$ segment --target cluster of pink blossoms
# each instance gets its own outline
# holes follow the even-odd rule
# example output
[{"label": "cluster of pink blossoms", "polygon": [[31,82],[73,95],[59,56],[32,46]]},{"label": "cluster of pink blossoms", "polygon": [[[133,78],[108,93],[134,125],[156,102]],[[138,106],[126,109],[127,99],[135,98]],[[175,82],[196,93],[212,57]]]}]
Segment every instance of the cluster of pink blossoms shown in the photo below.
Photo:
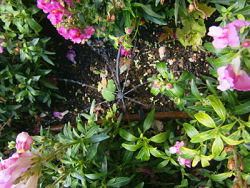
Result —
[{"label": "cluster of pink blossoms", "polygon": [[[63,16],[67,17],[71,17],[73,20],[71,13],[68,9],[63,7],[59,2],[52,0],[48,2],[43,0],[37,0],[37,7],[43,10],[44,13],[49,13],[47,17],[51,22],[53,25],[57,25],[60,23],[64,24]],[[57,26],[58,33],[63,36],[66,40],[69,39],[73,42],[76,43],[81,43],[83,39],[87,39],[91,37],[95,30],[93,26],[87,26],[84,30],[85,34],[83,34],[81,29],[77,28],[71,28],[69,25],[67,29],[63,24],[61,27]],[[73,4],[72,0],[65,0],[71,8]]]},{"label": "cluster of pink blossoms", "polygon": [[[180,146],[184,146],[184,142],[182,141],[183,142],[179,142],[177,141],[175,145],[175,146],[169,148],[169,152],[172,154],[176,154],[177,153],[182,154],[180,150]],[[191,168],[191,160],[189,159],[185,159],[179,156],[178,159],[179,164],[181,165],[185,165],[190,168]]]},{"label": "cluster of pink blossoms", "polygon": [[218,49],[227,47],[229,44],[232,48],[234,47],[238,45],[239,45],[240,37],[239,39],[238,33],[239,31],[243,26],[248,27],[250,24],[250,22],[242,20],[236,20],[227,25],[227,27],[223,28],[222,28],[218,26],[213,26],[209,28],[209,30],[208,35],[213,37],[214,39],[212,43],[215,48],[219,48]]},{"label": "cluster of pink blossoms", "polygon": [[35,154],[29,151],[30,147],[33,142],[33,138],[26,133],[27,132],[22,132],[17,136],[16,141],[16,148],[17,152],[13,154],[10,158],[3,160],[1,158],[0,167],[0,187],[3,188],[25,188],[23,187],[35,188],[37,187],[38,175],[32,175],[26,183],[25,181],[27,180],[23,180],[16,184],[17,185],[12,184],[19,176],[20,178],[21,173],[26,171],[30,166],[33,163],[32,158],[35,157]]}]

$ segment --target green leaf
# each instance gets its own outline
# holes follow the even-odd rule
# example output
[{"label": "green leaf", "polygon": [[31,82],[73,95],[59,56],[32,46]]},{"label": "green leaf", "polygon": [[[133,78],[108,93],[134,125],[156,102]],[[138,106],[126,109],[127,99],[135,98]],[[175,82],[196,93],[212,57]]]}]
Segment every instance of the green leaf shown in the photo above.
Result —
[{"label": "green leaf", "polygon": [[190,74],[189,72],[185,70],[181,75],[178,80],[179,81],[185,81],[190,80],[195,77],[193,76],[195,75]]},{"label": "green leaf", "polygon": [[214,87],[211,82],[212,81],[206,80],[206,83],[209,90],[216,96],[217,96],[217,93]]},{"label": "green leaf", "polygon": [[170,92],[176,97],[182,98],[185,92],[185,90],[177,85],[175,84],[173,84],[173,88],[168,91]]},{"label": "green leaf", "polygon": [[192,79],[191,84],[191,91],[194,96],[199,100],[203,99],[202,98],[198,89],[194,81],[194,79]]},{"label": "green leaf", "polygon": [[209,160],[211,160],[211,157],[207,156],[201,155],[201,163],[202,167],[205,167],[210,165]]},{"label": "green leaf", "polygon": [[120,136],[124,139],[128,141],[136,141],[139,139],[133,135],[132,134],[128,132],[123,129],[119,129],[118,132]]},{"label": "green leaf", "polygon": [[154,94],[155,96],[159,94],[160,93],[160,89],[158,88],[151,87],[150,93]]},{"label": "green leaf", "polygon": [[157,165],[157,168],[162,168],[166,166],[169,162],[169,160],[168,159],[163,161]]},{"label": "green leaf", "polygon": [[232,171],[228,172],[219,174],[213,175],[210,176],[212,180],[217,181],[222,181],[230,177],[231,177],[234,172]]},{"label": "green leaf", "polygon": [[109,91],[109,89],[108,88],[104,88],[102,91],[102,95],[105,100],[109,101],[113,101],[115,99],[115,95],[111,93],[113,92]]},{"label": "green leaf", "polygon": [[33,18],[26,18],[27,21],[30,27],[36,31],[39,32],[43,29],[42,28]]},{"label": "green leaf", "polygon": [[193,116],[199,121],[199,122],[205,126],[212,128],[216,128],[215,122],[213,120],[210,116],[205,113],[201,112],[198,113]]},{"label": "green leaf", "polygon": [[155,109],[153,109],[147,116],[143,124],[143,133],[145,133],[151,126],[154,119],[154,117]]},{"label": "green leaf", "polygon": [[49,59],[47,55],[42,55],[42,57],[45,61],[54,66],[54,63]]},{"label": "green leaf", "polygon": [[212,52],[212,53],[218,55],[216,56],[220,55],[227,54],[231,51],[227,48],[219,49],[218,49],[213,46],[212,42],[207,42],[204,44],[204,48],[209,51]]},{"label": "green leaf", "polygon": [[157,143],[161,143],[165,141],[168,137],[169,135],[169,131],[165,132],[164,132],[154,136],[149,139],[151,141]]},{"label": "green leaf", "polygon": [[150,158],[150,149],[145,147],[142,147],[139,152],[138,155],[134,158],[139,159],[141,159],[141,161],[148,161]]},{"label": "green leaf", "polygon": [[156,18],[152,16],[151,16],[148,14],[142,9],[141,8],[140,13],[143,15],[141,16],[157,24],[163,25],[167,25],[168,24],[161,19],[157,18]]},{"label": "green leaf", "polygon": [[234,111],[233,110],[234,114],[241,115],[246,114],[250,112],[250,101],[249,101],[245,103],[240,105],[235,106],[235,110]]},{"label": "green leaf", "polygon": [[159,71],[163,78],[169,79],[168,78],[168,74],[167,67],[165,62],[157,62],[156,65],[158,71]]},{"label": "green leaf", "polygon": [[32,95],[37,96],[41,95],[42,93],[42,91],[38,90],[32,90],[30,91]]},{"label": "green leaf", "polygon": [[245,142],[246,143],[250,142],[250,136],[248,132],[244,129],[242,132],[242,136]]},{"label": "green leaf", "polygon": [[141,183],[134,187],[135,188],[143,188],[144,186],[144,182],[141,182]]},{"label": "green leaf", "polygon": [[97,144],[90,145],[87,149],[87,156],[85,157],[89,160],[92,160],[95,156],[97,152],[97,150],[99,143],[95,143]]},{"label": "green leaf", "polygon": [[41,75],[39,76],[44,76],[50,73],[52,70],[48,69],[40,69],[38,70],[37,70],[36,74]]},{"label": "green leaf", "polygon": [[197,151],[192,149],[186,148],[182,146],[180,146],[180,151],[184,154],[181,154],[181,158],[182,157],[186,159],[189,159],[195,157],[193,156],[197,155]]},{"label": "green leaf", "polygon": [[186,132],[190,138],[192,138],[197,135],[199,134],[199,133],[194,126],[191,125],[187,123],[184,123],[183,126]]},{"label": "green leaf", "polygon": [[225,135],[220,134],[221,137],[227,144],[232,145],[237,145],[243,142],[245,140],[236,141],[224,136]]},{"label": "green leaf", "polygon": [[224,134],[229,133],[229,132],[234,125],[235,123],[234,121],[233,123],[225,125],[219,128],[220,133],[224,135]]},{"label": "green leaf", "polygon": [[94,125],[94,126],[90,128],[90,129],[85,135],[85,137],[86,139],[92,137],[96,132],[99,127],[98,125]]},{"label": "green leaf", "polygon": [[124,165],[128,164],[131,160],[133,156],[134,151],[133,153],[133,151],[126,150],[124,155],[123,156],[123,165]]},{"label": "green leaf", "polygon": [[100,172],[102,173],[88,174],[84,174],[87,178],[92,180],[99,179],[99,178],[104,176],[108,173],[106,172]]},{"label": "green leaf", "polygon": [[92,143],[96,143],[104,140],[109,138],[109,136],[107,135],[93,135],[93,136],[85,140],[91,142]]},{"label": "green leaf", "polygon": [[209,139],[215,138],[215,133],[218,131],[215,129],[211,130],[208,131],[204,132],[203,132],[193,137],[191,140],[192,143],[197,143],[205,141]]},{"label": "green leaf", "polygon": [[122,146],[126,149],[130,151],[135,151],[143,146],[142,145],[142,144],[135,145],[131,145],[123,143]]},{"label": "green leaf", "polygon": [[107,182],[107,186],[116,187],[120,187],[128,184],[130,181],[134,176],[134,175],[130,177],[122,177],[114,178],[110,180]]},{"label": "green leaf", "polygon": [[226,110],[224,106],[220,100],[214,96],[213,95],[209,95],[211,96],[208,96],[208,98],[211,104],[215,111],[218,115],[223,121],[224,122],[226,118]]},{"label": "green leaf", "polygon": [[156,13],[152,10],[151,5],[147,4],[149,5],[141,5],[141,7],[147,14],[156,18],[163,18],[164,20],[165,16],[162,16]]},{"label": "green leaf", "polygon": [[221,56],[214,61],[214,64],[218,67],[226,66],[227,64],[231,63],[233,59],[236,54],[237,53],[228,53],[225,55]]},{"label": "green leaf", "polygon": [[217,158],[220,154],[224,147],[223,141],[222,140],[220,136],[216,136],[216,138],[214,142],[213,141],[212,149],[212,153],[215,159],[216,158]]},{"label": "green leaf", "polygon": [[95,0],[95,9],[98,10],[103,2],[103,0]]},{"label": "green leaf", "polygon": [[250,7],[250,6],[247,6],[243,8],[232,13],[232,14],[230,15],[235,16],[239,14],[244,15],[249,15]]}]

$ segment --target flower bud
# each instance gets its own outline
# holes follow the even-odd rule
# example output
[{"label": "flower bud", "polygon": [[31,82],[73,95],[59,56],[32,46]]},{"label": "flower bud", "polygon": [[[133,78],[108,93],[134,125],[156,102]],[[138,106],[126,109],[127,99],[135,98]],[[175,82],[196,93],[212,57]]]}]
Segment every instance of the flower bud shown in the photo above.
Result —
[{"label": "flower bud", "polygon": [[228,162],[227,168],[230,170],[233,170],[235,166],[235,160],[231,158]]},{"label": "flower bud", "polygon": [[111,18],[111,21],[114,22],[115,20],[115,15],[113,14]]},{"label": "flower bud", "polygon": [[125,33],[129,35],[130,33],[131,35],[132,30],[130,28],[126,28],[125,31]]},{"label": "flower bud", "polygon": [[166,89],[168,90],[173,88],[172,84],[171,83],[167,83],[165,86]]},{"label": "flower bud", "polygon": [[30,149],[30,147],[33,142],[33,138],[30,136],[29,135],[27,132],[23,132],[19,134],[18,135],[16,139],[16,146],[17,152],[24,152]]},{"label": "flower bud", "polygon": [[250,45],[250,41],[249,40],[245,40],[242,44],[242,47],[248,48]]},{"label": "flower bud", "polygon": [[188,9],[188,13],[189,13],[193,12],[195,8],[193,4],[190,4]]}]

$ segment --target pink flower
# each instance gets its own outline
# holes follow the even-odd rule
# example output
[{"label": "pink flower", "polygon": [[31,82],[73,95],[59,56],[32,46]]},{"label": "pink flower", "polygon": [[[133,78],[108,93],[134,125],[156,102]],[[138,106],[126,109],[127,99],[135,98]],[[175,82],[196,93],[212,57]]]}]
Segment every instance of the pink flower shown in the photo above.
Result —
[{"label": "pink flower", "polygon": [[250,41],[249,40],[245,40],[242,44],[242,47],[248,48],[250,45]]},{"label": "pink flower", "polygon": [[129,35],[130,33],[131,35],[132,30],[130,28],[126,28],[125,31],[125,33]]},{"label": "pink flower", "polygon": [[173,38],[176,39],[177,39],[176,33],[174,31],[173,33]]},{"label": "pink flower", "polygon": [[221,91],[225,91],[228,89],[233,88],[240,91],[249,91],[250,89],[250,78],[245,71],[241,70],[240,69],[240,64],[241,62],[240,57],[236,57],[238,58],[233,59],[231,64],[229,64],[226,66],[220,67],[217,71],[218,75],[219,75],[218,79],[220,83],[220,84],[217,88],[221,90]]},{"label": "pink flower", "polygon": [[175,146],[169,148],[169,152],[172,154],[179,153],[181,154],[180,150],[180,146],[184,146],[184,142],[183,141],[181,142],[177,141],[175,145]]},{"label": "pink flower", "polygon": [[30,136],[29,135],[27,132],[23,132],[19,134],[18,135],[16,138],[16,146],[17,152],[24,152],[29,150],[31,145],[33,142],[33,138]]},{"label": "pink flower", "polygon": [[172,84],[171,83],[167,83],[165,86],[166,89],[168,90],[173,88]]},{"label": "pink flower", "polygon": [[208,35],[214,37],[214,41],[212,43],[215,48],[224,48],[228,45],[230,44],[232,48],[239,44],[239,39],[238,32],[240,28],[244,26],[248,27],[250,23],[250,22],[249,22],[242,20],[236,20],[227,25],[227,27],[223,28],[217,26],[213,26],[209,28],[209,32]]},{"label": "pink flower", "polygon": [[57,10],[53,10],[47,17],[51,22],[53,25],[57,25],[61,22],[63,22],[62,16],[63,18],[63,13],[61,11]]},{"label": "pink flower", "polygon": [[68,33],[70,32],[67,30],[65,26],[61,26],[61,27],[57,29],[59,34],[63,36],[66,40],[69,39]]},{"label": "pink flower", "polygon": [[37,7],[43,10],[44,14],[45,13],[51,12],[50,11],[49,7],[50,3],[45,3],[44,0],[37,0]]},{"label": "pink flower", "polygon": [[21,181],[17,184],[10,188],[37,188],[37,184],[39,176],[35,174],[35,175],[30,176],[27,182],[26,181],[26,180]]},{"label": "pink flower", "polygon": [[105,30],[107,28],[104,26],[100,29]]},{"label": "pink flower", "polygon": [[76,55],[75,51],[73,50],[69,50],[67,54],[66,55],[67,58],[75,64],[76,64],[76,60],[75,62],[74,58]]},{"label": "pink flower", "polygon": [[2,49],[1,43],[5,41],[7,39],[4,39],[0,38],[0,53],[4,52],[3,51],[3,47]]},{"label": "pink flower", "polygon": [[9,188],[11,187],[13,182],[20,176],[22,172],[26,171],[33,162],[32,159],[34,156],[35,155],[28,151],[21,153],[14,153],[10,158],[5,160],[1,160],[0,167],[0,187],[3,188]]},{"label": "pink flower", "polygon": [[85,38],[90,38],[92,34],[93,34],[95,30],[93,26],[89,27],[91,26],[88,26],[84,29],[85,33]]},{"label": "pink flower", "polygon": [[178,161],[180,165],[185,165],[190,168],[191,168],[191,160],[189,159],[185,159],[179,156],[177,161]]},{"label": "pink flower", "polygon": [[58,117],[59,119],[63,119],[64,115],[65,115],[70,111],[67,110],[63,112],[58,112],[54,111],[53,113],[54,117]]},{"label": "pink flower", "polygon": [[154,82],[153,87],[155,88],[159,88],[158,85],[159,84],[159,80],[156,79],[152,82]]},{"label": "pink flower", "polygon": [[69,37],[71,40],[72,41],[75,43],[79,43],[85,38],[84,34],[81,33],[80,29],[70,29],[68,35],[69,33]]},{"label": "pink flower", "polygon": [[130,57],[130,51],[126,51],[122,45],[121,54],[122,55],[126,55]]}]

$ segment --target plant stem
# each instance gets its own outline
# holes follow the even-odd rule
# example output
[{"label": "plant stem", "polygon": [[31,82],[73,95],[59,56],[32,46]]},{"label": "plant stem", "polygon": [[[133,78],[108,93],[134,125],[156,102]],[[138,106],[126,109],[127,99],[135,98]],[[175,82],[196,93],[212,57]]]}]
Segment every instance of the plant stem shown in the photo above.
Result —
[{"label": "plant stem", "polygon": [[233,146],[233,151],[235,162],[235,167],[234,168],[237,174],[237,178],[239,179],[240,184],[240,188],[243,188],[243,182],[241,174],[240,169],[238,158],[237,152],[235,146]]}]

